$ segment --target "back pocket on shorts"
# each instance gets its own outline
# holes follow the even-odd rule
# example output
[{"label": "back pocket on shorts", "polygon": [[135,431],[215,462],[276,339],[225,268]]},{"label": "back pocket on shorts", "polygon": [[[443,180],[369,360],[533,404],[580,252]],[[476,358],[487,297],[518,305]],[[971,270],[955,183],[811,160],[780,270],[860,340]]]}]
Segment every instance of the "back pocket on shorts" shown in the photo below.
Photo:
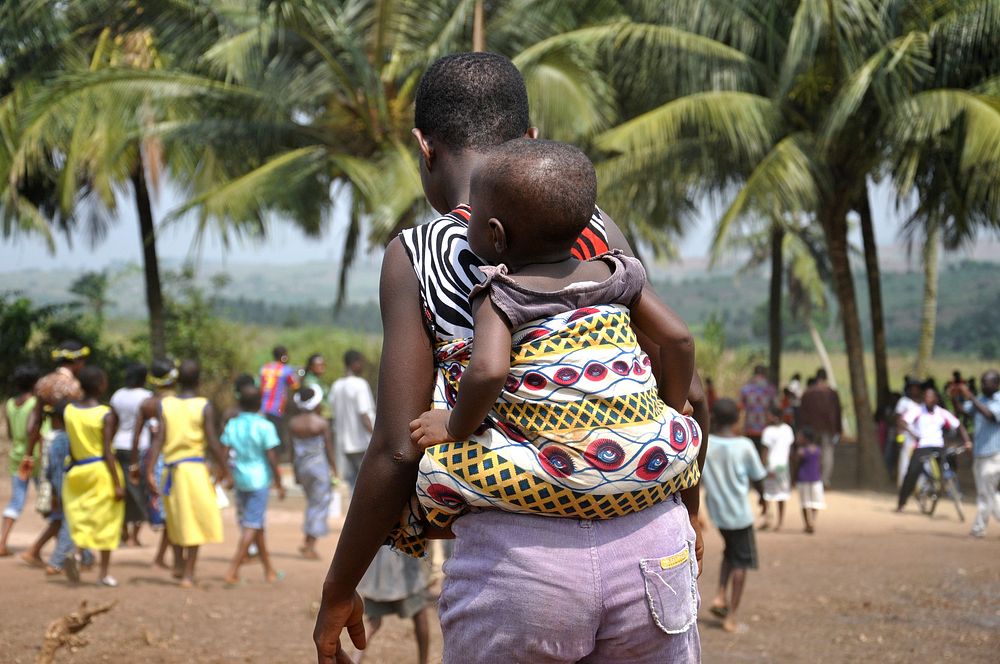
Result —
[{"label": "back pocket on shorts", "polygon": [[673,634],[685,632],[695,623],[697,616],[697,595],[694,548],[692,542],[686,542],[684,548],[673,554],[662,558],[642,559],[640,563],[649,608],[655,623],[664,633]]}]

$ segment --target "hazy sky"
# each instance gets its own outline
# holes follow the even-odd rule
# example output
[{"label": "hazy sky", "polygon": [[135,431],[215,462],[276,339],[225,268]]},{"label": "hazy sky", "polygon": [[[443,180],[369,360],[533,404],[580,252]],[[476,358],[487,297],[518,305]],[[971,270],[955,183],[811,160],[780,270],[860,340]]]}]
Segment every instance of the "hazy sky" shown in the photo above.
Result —
[{"label": "hazy sky", "polygon": [[[141,259],[140,244],[132,197],[128,195],[121,198],[116,223],[107,237],[93,248],[82,238],[76,238],[72,249],[60,237],[55,255],[49,254],[42,239],[27,237],[0,241],[0,272],[51,266],[74,269],[98,269],[114,264],[137,262]],[[333,208],[329,230],[321,239],[308,238],[287,224],[273,222],[267,242],[261,244],[253,243],[235,244],[224,250],[216,237],[207,237],[201,249],[200,258],[206,263],[250,264],[284,264],[307,261],[338,261],[345,216],[343,206]],[[164,262],[182,261],[191,256],[193,224],[182,221],[162,230],[158,240],[159,255]],[[873,206],[878,244],[894,243],[900,217],[893,208],[887,188],[878,188],[874,196]],[[705,209],[699,222],[680,242],[682,256],[697,257],[707,255],[713,224],[720,214],[719,210]],[[154,214],[158,220],[181,202],[176,193],[165,187],[154,204]],[[375,251],[367,260],[378,262],[379,254]]]}]

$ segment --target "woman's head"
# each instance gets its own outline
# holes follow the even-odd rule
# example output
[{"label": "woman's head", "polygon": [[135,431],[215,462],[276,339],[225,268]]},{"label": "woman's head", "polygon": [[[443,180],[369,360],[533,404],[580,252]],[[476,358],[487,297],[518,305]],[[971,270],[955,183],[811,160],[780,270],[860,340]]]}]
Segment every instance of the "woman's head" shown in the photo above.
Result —
[{"label": "woman's head", "polygon": [[296,406],[301,412],[313,412],[318,408],[322,400],[322,392],[314,387],[307,386],[302,388],[294,395],[293,399]]},{"label": "woman's head", "polygon": [[326,368],[326,364],[324,356],[318,353],[311,354],[307,361],[305,369],[310,373],[317,376],[322,376],[325,372]]},{"label": "woman's head", "polygon": [[472,174],[470,202],[473,210],[468,235],[470,246],[483,260],[519,265],[568,257],[573,245],[592,217],[596,200],[596,173],[589,159],[578,148],[557,142],[526,139],[515,139],[490,150],[484,161]]},{"label": "woman's head", "polygon": [[176,383],[178,375],[178,368],[174,361],[162,358],[155,360],[151,363],[147,381],[150,385],[158,389],[162,389],[171,387]]},{"label": "woman's head", "polygon": [[107,378],[105,372],[97,366],[86,366],[80,370],[77,376],[83,391],[86,397],[97,399],[101,397],[107,390]]},{"label": "woman's head", "polygon": [[145,385],[147,377],[147,369],[145,365],[137,363],[133,363],[126,367],[124,375],[124,383],[126,388],[141,388]]},{"label": "woman's head", "polygon": [[448,212],[455,204],[469,202],[461,200],[449,200],[448,190],[455,185],[457,178],[468,178],[468,171],[451,159],[467,152],[478,152],[518,137],[537,134],[530,126],[526,87],[520,72],[508,58],[494,53],[472,52],[445,56],[432,63],[421,78],[415,95],[414,134],[421,153],[419,168],[424,191],[432,207],[442,213]]}]

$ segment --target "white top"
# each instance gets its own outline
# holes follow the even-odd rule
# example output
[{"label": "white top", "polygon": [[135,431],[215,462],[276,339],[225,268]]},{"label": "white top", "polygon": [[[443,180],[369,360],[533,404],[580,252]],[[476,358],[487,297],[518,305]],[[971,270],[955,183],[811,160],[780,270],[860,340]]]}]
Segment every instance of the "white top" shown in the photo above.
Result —
[{"label": "white top", "polygon": [[336,444],[345,453],[365,452],[369,444],[371,435],[365,425],[361,415],[366,415],[374,423],[374,401],[371,389],[367,381],[359,376],[345,376],[334,382],[330,390],[329,401],[334,417],[334,424],[336,435]]},{"label": "white top", "polygon": [[958,419],[949,411],[939,406],[935,406],[933,411],[928,411],[926,407],[922,405],[908,411],[904,416],[904,420],[919,436],[917,443],[918,448],[944,447],[944,431],[958,428],[960,424]]},{"label": "white top", "polygon": [[795,435],[791,426],[785,423],[770,425],[763,430],[761,437],[761,444],[768,449],[767,467],[769,471],[774,470],[788,466],[791,447],[795,441]]},{"label": "white top", "polygon": [[[154,395],[151,391],[143,388],[121,388],[112,395],[110,405],[117,415],[119,422],[117,431],[112,441],[114,450],[131,450],[134,428],[142,402]],[[148,426],[144,426],[139,438],[139,448],[142,452],[149,446],[150,438]]]},{"label": "white top", "polygon": [[[898,400],[895,410],[895,415],[903,417],[904,421],[906,420],[906,415],[911,411],[918,408],[918,404],[907,396],[905,395]],[[903,433],[905,443],[910,444],[914,442],[912,437],[908,432],[904,431]]]}]

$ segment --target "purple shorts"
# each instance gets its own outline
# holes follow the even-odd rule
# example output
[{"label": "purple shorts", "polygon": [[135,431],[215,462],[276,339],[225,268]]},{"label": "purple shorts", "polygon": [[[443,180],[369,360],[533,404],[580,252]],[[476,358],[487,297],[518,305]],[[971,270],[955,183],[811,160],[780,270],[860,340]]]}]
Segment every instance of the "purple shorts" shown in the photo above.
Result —
[{"label": "purple shorts", "polygon": [[685,664],[701,662],[700,641],[696,620],[699,602],[693,532],[685,508],[677,497],[640,512],[607,520],[583,520],[486,511],[464,515],[454,523],[454,554],[444,565],[446,577],[438,604],[444,639],[443,664],[531,662],[535,664],[560,664],[572,662]]}]

